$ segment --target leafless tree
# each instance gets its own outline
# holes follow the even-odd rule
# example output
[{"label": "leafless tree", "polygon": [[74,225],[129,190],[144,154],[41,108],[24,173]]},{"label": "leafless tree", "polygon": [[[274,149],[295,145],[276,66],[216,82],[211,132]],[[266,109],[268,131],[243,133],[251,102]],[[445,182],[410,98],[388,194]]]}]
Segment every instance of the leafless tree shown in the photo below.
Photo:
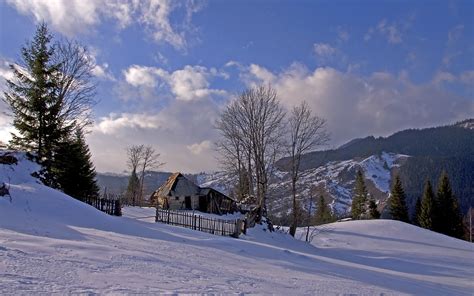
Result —
[{"label": "leafless tree", "polygon": [[294,237],[298,224],[298,213],[296,195],[297,197],[297,183],[299,179],[299,174],[302,155],[328,142],[330,137],[326,129],[326,122],[323,118],[313,115],[311,110],[307,103],[303,102],[298,106],[294,107],[288,120],[289,141],[288,145],[288,152],[290,160],[291,170],[291,185],[293,205],[293,213],[292,222],[290,228],[290,234]]},{"label": "leafless tree", "polygon": [[[235,158],[240,179],[240,184],[243,184],[242,179],[242,172],[247,171],[248,180],[252,180],[248,185],[254,193],[260,210],[259,217],[266,214],[266,197],[268,188],[269,176],[270,171],[273,167],[275,160],[281,150],[282,145],[281,141],[284,130],[283,128],[285,113],[278,100],[276,91],[269,86],[258,86],[243,91],[236,99],[231,102],[223,112],[217,126],[223,139],[220,146],[223,151],[224,156],[228,159]],[[252,179],[255,178],[255,186]]]},{"label": "leafless tree", "polygon": [[93,78],[92,72],[95,65],[90,57],[86,48],[74,41],[65,39],[56,43],[53,59],[54,63],[58,65],[56,81],[57,86],[57,94],[62,104],[60,116],[63,125],[75,127],[82,129],[92,123],[91,109],[96,103],[94,97],[96,93],[96,84]]},{"label": "leafless tree", "polygon": [[224,170],[232,174],[236,174],[238,177],[238,182],[234,192],[238,199],[241,200],[250,195],[253,189],[249,189],[251,181],[248,179],[252,176],[248,172],[246,165],[249,159],[246,146],[245,141],[246,139],[239,129],[238,125],[235,121],[234,112],[234,108],[228,108],[223,111],[216,123],[216,127],[220,132],[222,136],[216,143],[217,149],[221,156],[220,158],[220,162]]},{"label": "leafless tree", "polygon": [[164,163],[159,161],[160,154],[156,152],[156,150],[151,146],[144,146],[142,145],[138,147],[142,148],[141,149],[141,168],[140,183],[139,200],[143,202],[144,187],[144,183],[145,173],[150,170],[152,169],[156,169],[164,165]]},{"label": "leafless tree", "polygon": [[139,198],[140,186],[140,182],[137,176],[137,170],[139,166],[142,159],[143,152],[145,148],[144,145],[132,145],[126,149],[127,151],[127,165],[131,172],[129,183],[127,188],[126,195],[128,201],[135,205]]}]

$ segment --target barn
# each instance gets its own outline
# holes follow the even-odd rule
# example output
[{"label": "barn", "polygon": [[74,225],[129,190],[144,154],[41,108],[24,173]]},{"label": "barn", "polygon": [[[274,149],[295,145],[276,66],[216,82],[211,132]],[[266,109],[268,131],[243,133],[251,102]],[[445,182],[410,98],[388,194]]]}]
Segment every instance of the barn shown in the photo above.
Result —
[{"label": "barn", "polygon": [[237,206],[236,201],[216,190],[211,188],[202,188],[195,184],[180,173],[178,172],[171,175],[165,183],[161,186],[151,195],[150,199],[151,203],[161,209],[180,210],[196,210],[207,213],[224,214],[237,211]]}]

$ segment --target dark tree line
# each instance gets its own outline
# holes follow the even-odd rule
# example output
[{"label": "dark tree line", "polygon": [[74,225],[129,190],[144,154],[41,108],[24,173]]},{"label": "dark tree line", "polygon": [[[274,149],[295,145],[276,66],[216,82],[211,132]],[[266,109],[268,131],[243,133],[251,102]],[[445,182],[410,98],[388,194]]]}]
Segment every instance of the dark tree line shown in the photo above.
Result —
[{"label": "dark tree line", "polygon": [[[414,224],[424,228],[448,235],[453,237],[460,238],[464,238],[464,229],[462,217],[457,198],[453,194],[448,175],[446,172],[442,172],[438,182],[436,194],[434,194],[430,180],[425,181],[423,193],[422,197],[417,200],[416,209],[411,221]],[[397,176],[391,190],[389,201],[389,209],[392,219],[410,223],[406,201],[405,194],[399,177]]]},{"label": "dark tree line", "polygon": [[77,43],[69,40],[64,40],[53,43],[53,37],[46,24],[42,23],[38,25],[32,41],[26,43],[21,50],[21,61],[10,66],[14,74],[14,78],[7,81],[8,90],[4,93],[3,99],[9,107],[13,120],[14,132],[9,146],[14,149],[19,149],[33,152],[37,161],[43,166],[42,180],[45,184],[57,188],[74,197],[80,199],[91,197],[97,197],[99,193],[95,178],[95,171],[89,150],[84,138],[84,131],[92,122],[90,115],[90,111],[94,102],[95,86],[91,79],[93,66],[88,58],[86,49]]}]

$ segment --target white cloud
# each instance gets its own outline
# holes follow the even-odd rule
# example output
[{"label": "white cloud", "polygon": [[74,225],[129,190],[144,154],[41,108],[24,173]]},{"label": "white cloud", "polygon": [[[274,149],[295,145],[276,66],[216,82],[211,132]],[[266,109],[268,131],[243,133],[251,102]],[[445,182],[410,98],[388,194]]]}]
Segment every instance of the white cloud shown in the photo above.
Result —
[{"label": "white cloud", "polygon": [[[329,128],[333,139],[332,143],[338,145],[353,138],[371,135],[388,135],[393,132],[407,128],[434,126],[452,122],[470,117],[474,114],[474,103],[471,99],[460,96],[445,90],[433,82],[418,84],[411,82],[406,72],[396,76],[386,72],[377,72],[367,76],[359,76],[327,67],[321,67],[311,71],[301,64],[295,64],[280,73],[273,73],[260,66],[254,65],[262,72],[268,71],[270,79],[254,75],[247,69],[247,83],[272,83],[284,105],[288,108],[306,99],[317,114],[327,119]],[[451,79],[450,75],[444,75],[444,80]]]},{"label": "white cloud", "polygon": [[212,145],[211,141],[207,140],[205,140],[199,143],[195,143],[191,145],[187,145],[186,147],[191,153],[195,155],[199,155],[203,153],[204,152],[208,152]]},{"label": "white cloud", "polygon": [[314,51],[317,56],[323,58],[327,58],[335,54],[336,53],[336,49],[330,45],[325,43],[315,43],[314,46]]},{"label": "white cloud", "polygon": [[159,68],[151,67],[136,65],[132,65],[127,69],[123,71],[125,78],[126,82],[133,86],[138,87],[142,86],[151,88],[157,86],[157,76],[166,76],[167,72]]},{"label": "white cloud", "polygon": [[209,99],[204,100],[187,102],[175,100],[163,109],[155,112],[150,111],[146,112],[111,114],[99,119],[87,139],[93,156],[93,161],[99,171],[122,171],[125,167],[126,160],[125,147],[137,143],[155,146],[162,157],[162,161],[167,162],[162,170],[190,172],[196,172],[216,169],[217,164],[212,148],[212,143],[216,138],[216,132],[212,127],[218,115],[219,106]]},{"label": "white cloud", "polygon": [[13,127],[11,126],[12,118],[6,114],[8,109],[8,107],[5,102],[1,99],[3,96],[3,92],[7,90],[6,84],[6,80],[12,80],[14,77],[13,71],[9,67],[10,62],[1,58],[0,59],[0,142],[8,142],[11,138],[11,132],[13,132]]},{"label": "white cloud", "polygon": [[216,95],[221,96],[227,95],[226,91],[217,89],[211,89],[209,80],[215,77],[229,78],[227,74],[214,68],[208,68],[201,66],[194,66],[186,65],[183,69],[179,69],[173,72],[169,72],[160,68],[135,65],[134,65],[123,71],[126,82],[135,87],[155,88],[160,83],[164,84],[169,87],[171,94],[178,100],[186,101],[197,100]]},{"label": "white cloud", "polygon": [[100,65],[96,64],[92,70],[92,74],[97,77],[102,79],[107,80],[115,81],[115,79],[113,75],[108,71],[108,64],[106,63],[104,63]]},{"label": "white cloud", "polygon": [[[96,0],[92,1],[76,0],[59,0],[55,1],[43,0],[7,0],[7,3],[14,7],[19,13],[33,17],[37,21],[46,21],[56,30],[68,36],[80,33],[86,33],[92,30],[105,19],[110,19],[115,21],[119,29],[123,29],[135,22],[143,25],[155,41],[167,43],[180,50],[185,50],[187,46],[187,37],[194,29],[191,23],[192,15],[198,11],[203,6],[191,0],[184,3],[166,0]],[[185,15],[180,22],[171,21],[171,15],[178,10],[184,10]]]}]

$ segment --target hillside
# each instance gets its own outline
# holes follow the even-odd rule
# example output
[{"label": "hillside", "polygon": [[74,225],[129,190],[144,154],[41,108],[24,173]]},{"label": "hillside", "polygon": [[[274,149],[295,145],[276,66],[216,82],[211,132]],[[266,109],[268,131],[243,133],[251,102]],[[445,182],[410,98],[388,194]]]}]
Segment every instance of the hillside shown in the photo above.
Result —
[{"label": "hillside", "polygon": [[230,294],[241,293],[301,295],[306,294],[344,294],[353,293],[369,295],[392,294],[469,295],[474,287],[472,280],[474,273],[473,245],[396,221],[360,221],[329,224],[315,229],[312,244],[298,241],[281,232],[268,233],[258,226],[239,239],[226,238],[166,225],[140,221],[136,216],[140,211],[123,211],[134,215],[127,217],[112,217],[55,190],[42,185],[29,175],[38,168],[18,153],[19,165],[1,165],[0,179],[9,184],[12,201],[7,197],[0,197],[0,291],[4,294],[59,294],[84,293],[89,294],[172,293],[205,293]]},{"label": "hillside", "polygon": [[[449,174],[454,194],[458,197],[464,214],[469,207],[474,205],[474,200],[470,199],[474,194],[474,120],[470,119],[448,126],[398,132],[386,138],[369,137],[362,139],[355,139],[336,149],[309,153],[303,156],[300,183],[299,200],[304,207],[308,209],[311,195],[314,201],[319,195],[323,195],[335,213],[344,216],[350,209],[354,179],[357,169],[363,170],[369,192],[377,201],[379,210],[383,210],[387,200],[392,176],[396,173],[400,175],[405,191],[409,208],[413,212],[416,199],[421,196],[423,184],[427,177],[435,185],[443,169]],[[288,160],[284,158],[278,161],[271,180],[269,201],[268,206],[271,217],[276,223],[287,224],[291,200],[289,175],[287,171]],[[235,176],[217,172],[200,176],[203,185],[219,188],[230,192],[232,188],[230,184],[236,184]]]}]

